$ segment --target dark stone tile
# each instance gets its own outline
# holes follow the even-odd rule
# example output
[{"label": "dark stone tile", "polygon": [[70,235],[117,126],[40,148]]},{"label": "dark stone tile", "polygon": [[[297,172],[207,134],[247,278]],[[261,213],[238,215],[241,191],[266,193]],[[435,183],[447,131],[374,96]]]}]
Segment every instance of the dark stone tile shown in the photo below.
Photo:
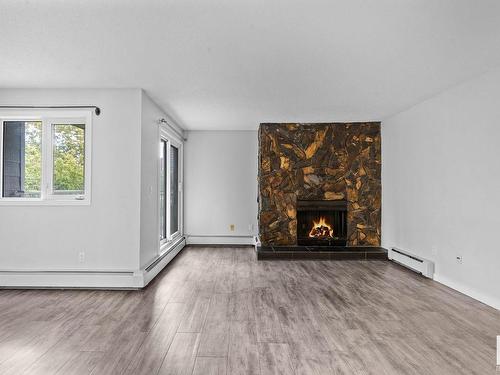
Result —
[{"label": "dark stone tile", "polygon": [[334,260],[362,260],[366,259],[366,254],[367,253],[358,251],[356,252],[346,251],[343,251],[339,252],[332,252],[331,255],[331,259]]},{"label": "dark stone tile", "polygon": [[325,247],[319,246],[315,247],[297,246],[284,246],[262,247],[257,247],[257,259],[277,259],[308,259],[325,260],[329,259],[334,260],[363,260],[367,259],[374,260],[387,260],[387,250],[380,247]]},{"label": "dark stone tile", "polygon": [[276,259],[275,254],[274,252],[265,251],[258,251],[257,254],[257,259],[259,260]]},{"label": "dark stone tile", "polygon": [[367,252],[366,255],[366,259],[371,260],[388,260],[388,257],[387,252]]},{"label": "dark stone tile", "polygon": [[257,246],[257,251],[273,251],[273,247],[271,246]]},{"label": "dark stone tile", "polygon": [[299,253],[294,253],[294,255],[293,259],[312,260],[329,260],[332,253],[328,252],[301,252]]}]

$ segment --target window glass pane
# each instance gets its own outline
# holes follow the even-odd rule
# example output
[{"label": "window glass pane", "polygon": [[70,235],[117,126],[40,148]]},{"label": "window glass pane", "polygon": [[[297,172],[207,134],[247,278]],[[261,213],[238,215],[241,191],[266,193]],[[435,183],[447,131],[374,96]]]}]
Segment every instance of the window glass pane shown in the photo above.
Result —
[{"label": "window glass pane", "polygon": [[39,121],[5,121],[3,124],[3,157],[2,196],[13,198],[39,198],[41,195],[41,172],[42,168],[41,145],[42,123]]},{"label": "window glass pane", "polygon": [[173,234],[179,230],[178,216],[179,210],[178,205],[179,201],[178,188],[178,148],[171,145],[170,148],[170,234]]},{"label": "window glass pane", "polygon": [[85,188],[85,183],[84,179],[85,173],[85,124],[52,124],[53,134],[53,194],[64,195],[80,195],[84,194]]},{"label": "window glass pane", "polygon": [[162,139],[160,146],[160,240],[165,239],[167,235],[166,230],[166,169],[166,162],[167,142]]}]

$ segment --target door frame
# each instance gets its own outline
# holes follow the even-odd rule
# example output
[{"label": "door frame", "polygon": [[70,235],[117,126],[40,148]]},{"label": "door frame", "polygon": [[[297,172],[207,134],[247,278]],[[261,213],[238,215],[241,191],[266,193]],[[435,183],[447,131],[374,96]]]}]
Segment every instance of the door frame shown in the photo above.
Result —
[{"label": "door frame", "polygon": [[[165,192],[166,198],[165,203],[166,207],[165,212],[166,237],[160,241],[160,235],[161,231],[160,226],[160,211],[159,207],[161,200],[161,183],[160,179],[161,167],[161,159],[158,153],[158,228],[159,252],[161,253],[173,242],[183,235],[183,215],[184,211],[183,196],[183,139],[177,134],[169,128],[168,124],[160,123],[158,139],[158,146],[161,150],[161,140],[166,141],[166,157],[164,161],[165,163]],[[170,186],[170,146],[175,146],[178,150],[178,231],[174,233],[170,233],[170,205],[169,200],[171,191]]]}]

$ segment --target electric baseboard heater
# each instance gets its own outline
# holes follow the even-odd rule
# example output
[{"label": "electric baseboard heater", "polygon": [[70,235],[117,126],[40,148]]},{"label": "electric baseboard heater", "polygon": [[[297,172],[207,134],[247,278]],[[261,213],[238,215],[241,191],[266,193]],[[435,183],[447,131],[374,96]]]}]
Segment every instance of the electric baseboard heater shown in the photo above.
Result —
[{"label": "electric baseboard heater", "polygon": [[396,248],[389,249],[388,256],[389,260],[391,260],[399,264],[416,272],[420,273],[425,277],[433,279],[434,271],[434,262],[410,253],[404,250]]}]

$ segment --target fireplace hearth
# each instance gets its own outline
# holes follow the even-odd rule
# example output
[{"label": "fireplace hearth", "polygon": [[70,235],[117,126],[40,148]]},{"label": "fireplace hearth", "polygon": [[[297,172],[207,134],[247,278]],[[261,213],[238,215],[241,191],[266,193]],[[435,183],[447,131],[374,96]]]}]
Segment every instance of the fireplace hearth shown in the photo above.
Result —
[{"label": "fireplace hearth", "polygon": [[305,200],[297,200],[297,244],[300,246],[346,246],[347,242],[347,201]]}]

